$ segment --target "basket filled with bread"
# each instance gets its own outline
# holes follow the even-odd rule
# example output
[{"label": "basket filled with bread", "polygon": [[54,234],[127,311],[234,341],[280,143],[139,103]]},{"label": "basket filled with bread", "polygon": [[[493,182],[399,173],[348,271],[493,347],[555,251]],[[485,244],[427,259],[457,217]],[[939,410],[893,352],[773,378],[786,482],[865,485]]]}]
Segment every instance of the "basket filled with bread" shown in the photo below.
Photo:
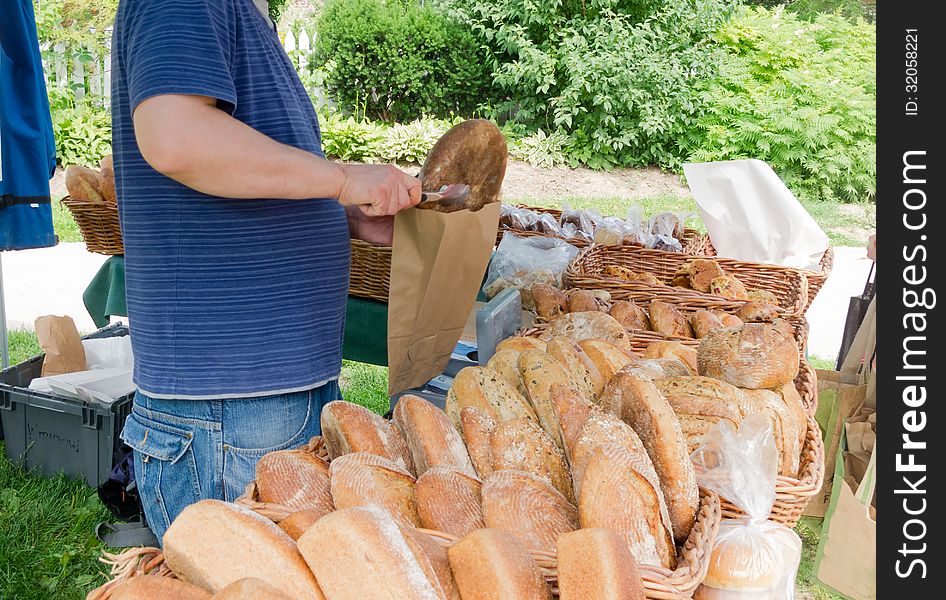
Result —
[{"label": "basket filled with bread", "polygon": [[565,287],[624,292],[624,299],[646,302],[656,299],[680,307],[713,310],[737,310],[748,301],[757,301],[777,306],[785,316],[802,316],[809,303],[807,276],[797,270],[739,261],[730,259],[687,256],[679,253],[629,246],[607,246],[595,245],[584,249],[569,266],[564,275]]},{"label": "basket filled with bread", "polygon": [[89,251],[106,255],[123,255],[124,251],[117,204],[112,156],[108,155],[101,160],[98,169],[75,165],[66,168],[65,182],[68,193],[61,201],[71,212]]}]

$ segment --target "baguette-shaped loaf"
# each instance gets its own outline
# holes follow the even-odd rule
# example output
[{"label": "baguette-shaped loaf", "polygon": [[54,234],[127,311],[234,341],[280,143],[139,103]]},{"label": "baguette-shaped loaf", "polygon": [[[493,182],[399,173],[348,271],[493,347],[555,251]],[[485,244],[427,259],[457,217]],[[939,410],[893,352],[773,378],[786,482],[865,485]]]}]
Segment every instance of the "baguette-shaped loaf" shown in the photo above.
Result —
[{"label": "baguette-shaped loaf", "polygon": [[466,367],[457,374],[446,398],[446,412],[454,426],[461,430],[460,412],[465,408],[471,406],[479,409],[498,423],[515,418],[526,417],[538,420],[534,409],[515,387],[493,370],[485,367]]},{"label": "baguette-shaped loaf", "polygon": [[383,509],[376,506],[365,506],[339,510],[321,519],[298,540],[299,550],[322,587],[326,596],[332,600],[390,600],[394,597],[410,600],[444,600],[445,596],[437,583],[431,581],[401,532],[395,519]]},{"label": "baguette-shaped loaf", "polygon": [[584,350],[598,370],[606,384],[619,370],[632,361],[633,355],[603,340],[591,339],[577,341],[582,350]]},{"label": "baguette-shaped loaf", "polygon": [[127,579],[115,587],[111,592],[110,600],[154,600],[159,599],[182,600],[211,600],[211,594],[203,589],[179,579],[155,575],[143,575]]},{"label": "baguette-shaped loaf", "polygon": [[331,496],[329,467],[327,463],[310,452],[300,449],[269,452],[258,461],[256,468],[256,481],[259,497],[262,502],[281,504],[299,510],[311,509],[324,513],[330,512],[334,509]]},{"label": "baguette-shaped loaf", "polygon": [[590,528],[567,533],[559,537],[557,544],[557,568],[559,595],[560,600],[645,600],[643,584],[634,558],[631,554],[627,545],[617,533],[612,530],[603,528]]},{"label": "baguette-shaped loaf", "polygon": [[546,433],[530,419],[515,419],[498,425],[491,436],[492,464],[494,470],[517,470],[531,473],[547,481],[572,504],[577,503],[573,490],[572,477],[563,451],[555,445]]},{"label": "baguette-shaped loaf", "polygon": [[349,453],[365,452],[385,457],[395,462],[399,468],[413,474],[409,448],[401,433],[394,424],[364,407],[345,401],[334,401],[325,405],[321,414],[321,430],[327,449],[332,460]]},{"label": "baguette-shaped loaf", "polygon": [[371,505],[379,505],[395,517],[417,526],[421,526],[414,497],[414,478],[391,461],[383,457],[366,453],[354,453],[342,456],[331,462],[331,489],[335,508],[340,509]]},{"label": "baguette-shaped loaf", "polygon": [[515,386],[519,393],[525,397],[527,395],[527,391],[518,368],[519,357],[521,353],[520,351],[511,349],[505,349],[496,352],[489,360],[486,366],[496,372],[507,382]]},{"label": "baguette-shaped loaf", "polygon": [[739,389],[723,381],[700,376],[694,377],[677,377],[657,380],[653,383],[669,403],[679,420],[690,453],[705,443],[707,434],[721,421],[729,421],[735,428],[740,424],[746,410],[744,397]]},{"label": "baguette-shaped loaf", "polygon": [[515,535],[527,548],[554,553],[557,537],[561,534],[578,528],[578,510],[545,480],[527,472],[510,470],[496,470],[485,480],[482,490],[482,504],[484,520],[488,528],[504,529]]},{"label": "baguette-shaped loaf", "polygon": [[552,401],[562,438],[566,456],[569,460],[575,444],[582,427],[595,409],[594,405],[586,398],[582,396],[570,386],[558,385],[552,387],[551,392]]},{"label": "baguette-shaped loaf", "polygon": [[417,481],[414,488],[415,499],[419,517],[422,527],[447,533],[456,537],[462,537],[473,530],[485,527],[481,505],[481,481],[448,465],[438,465],[425,472]]},{"label": "baguette-shaped loaf", "polygon": [[[277,588],[255,577],[247,577],[232,583],[213,595],[212,600],[293,600],[291,596],[286,595]],[[155,600],[172,599],[167,596],[156,595],[147,600]]]},{"label": "baguette-shaped loaf", "polygon": [[714,331],[702,339],[698,352],[699,374],[724,380],[740,388],[753,389],[766,389],[779,387],[794,380],[799,370],[799,351],[795,340],[771,325],[763,323],[748,323],[739,328],[725,328]]},{"label": "baguette-shaped loaf", "polygon": [[292,513],[278,523],[278,526],[290,536],[294,540],[298,540],[305,531],[319,519],[334,510],[324,511],[311,509],[303,510]]},{"label": "baguette-shaped loaf", "polygon": [[428,401],[413,395],[405,395],[398,400],[393,412],[393,420],[402,433],[410,452],[415,474],[419,476],[432,467],[443,464],[450,465],[474,477],[476,473],[460,434],[443,411]]},{"label": "baguette-shaped loaf", "polygon": [[618,532],[635,558],[639,563],[653,565],[671,569],[675,566],[675,551],[673,540],[660,515],[659,492],[634,468],[635,462],[626,451],[616,446],[599,446],[594,451],[584,473],[579,501],[580,528],[606,528]]},{"label": "baguette-shaped loaf", "polygon": [[570,376],[577,389],[589,399],[597,398],[606,383],[592,360],[576,342],[563,337],[552,338],[547,347],[547,353],[555,358],[565,369]]},{"label": "baguette-shaped loaf", "polygon": [[551,388],[556,385],[564,385],[571,386],[580,392],[580,389],[558,361],[552,356],[546,353],[535,351],[528,351],[521,354],[519,360],[519,369],[528,393],[527,397],[537,416],[539,424],[558,447],[562,447],[562,442],[550,395]]},{"label": "baguette-shaped loaf", "polygon": [[518,352],[534,349],[542,351],[546,351],[546,342],[537,338],[517,336],[513,336],[502,341],[496,346],[496,352],[508,349],[514,350]]},{"label": "baguette-shaped loaf", "polygon": [[463,600],[551,600],[550,592],[538,567],[524,546],[509,532],[496,529],[480,529],[469,534],[449,548],[448,553],[450,563]]},{"label": "baguette-shaped loaf", "polygon": [[463,439],[478,476],[481,480],[486,478],[493,471],[492,462],[491,436],[497,424],[495,420],[483,411],[475,407],[466,407],[461,410],[460,414]]},{"label": "baguette-shaped loaf", "polygon": [[630,350],[631,334],[615,319],[606,313],[595,311],[575,312],[563,315],[550,323],[540,336],[542,340],[547,342],[555,337],[563,336],[576,342],[588,339],[599,339],[610,343],[623,350]]},{"label": "baguette-shaped loaf", "polygon": [[621,371],[614,377],[602,395],[602,407],[631,426],[639,436],[652,460],[660,481],[672,524],[674,539],[681,543],[687,538],[694,523],[699,501],[699,495],[694,472],[681,426],[670,405],[651,382]]},{"label": "baguette-shaped loaf", "polygon": [[242,506],[215,500],[202,500],[185,508],[170,525],[163,538],[164,561],[178,578],[214,593],[249,574],[279,589],[290,597],[299,600],[324,598],[322,591],[290,537],[269,520]]},{"label": "baguette-shaped loaf", "polygon": [[694,375],[698,372],[697,356],[697,352],[696,348],[674,341],[659,341],[650,344],[645,350],[643,357],[653,359],[670,358],[677,359],[684,363],[689,369],[688,375]]}]

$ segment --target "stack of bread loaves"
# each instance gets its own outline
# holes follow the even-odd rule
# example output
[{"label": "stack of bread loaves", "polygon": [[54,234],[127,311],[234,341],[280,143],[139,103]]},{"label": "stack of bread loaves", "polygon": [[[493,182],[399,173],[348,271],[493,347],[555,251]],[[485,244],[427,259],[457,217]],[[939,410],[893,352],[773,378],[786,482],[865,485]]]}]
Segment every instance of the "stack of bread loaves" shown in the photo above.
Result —
[{"label": "stack of bread loaves", "polygon": [[99,170],[77,165],[69,166],[66,171],[65,184],[71,198],[82,201],[116,204],[116,195],[112,156],[107,154],[100,162]]}]

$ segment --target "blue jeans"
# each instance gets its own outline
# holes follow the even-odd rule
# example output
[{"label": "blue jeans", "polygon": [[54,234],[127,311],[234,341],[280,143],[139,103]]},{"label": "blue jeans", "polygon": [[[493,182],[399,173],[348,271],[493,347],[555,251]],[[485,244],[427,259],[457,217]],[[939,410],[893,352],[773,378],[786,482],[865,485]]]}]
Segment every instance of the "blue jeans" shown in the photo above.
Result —
[{"label": "blue jeans", "polygon": [[202,499],[234,500],[243,493],[247,484],[255,479],[255,466],[260,457],[269,452],[303,445],[313,436],[320,434],[320,413],[324,404],[342,398],[336,381],[310,391],[257,398],[225,400],[160,400],[138,393],[121,435],[122,440],[133,449],[136,481],[148,523],[159,540],[174,519],[185,507]]}]

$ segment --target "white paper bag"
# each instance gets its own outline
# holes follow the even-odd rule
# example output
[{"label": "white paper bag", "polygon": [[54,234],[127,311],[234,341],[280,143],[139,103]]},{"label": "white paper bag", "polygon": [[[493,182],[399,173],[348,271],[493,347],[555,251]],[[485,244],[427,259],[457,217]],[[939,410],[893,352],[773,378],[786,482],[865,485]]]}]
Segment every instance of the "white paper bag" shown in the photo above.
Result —
[{"label": "white paper bag", "polygon": [[771,168],[761,160],[736,160],[719,162],[685,164],[684,169],[688,184],[698,205],[709,236],[719,256],[750,262],[767,263],[803,269],[819,270],[819,263],[829,244],[828,237]]}]

